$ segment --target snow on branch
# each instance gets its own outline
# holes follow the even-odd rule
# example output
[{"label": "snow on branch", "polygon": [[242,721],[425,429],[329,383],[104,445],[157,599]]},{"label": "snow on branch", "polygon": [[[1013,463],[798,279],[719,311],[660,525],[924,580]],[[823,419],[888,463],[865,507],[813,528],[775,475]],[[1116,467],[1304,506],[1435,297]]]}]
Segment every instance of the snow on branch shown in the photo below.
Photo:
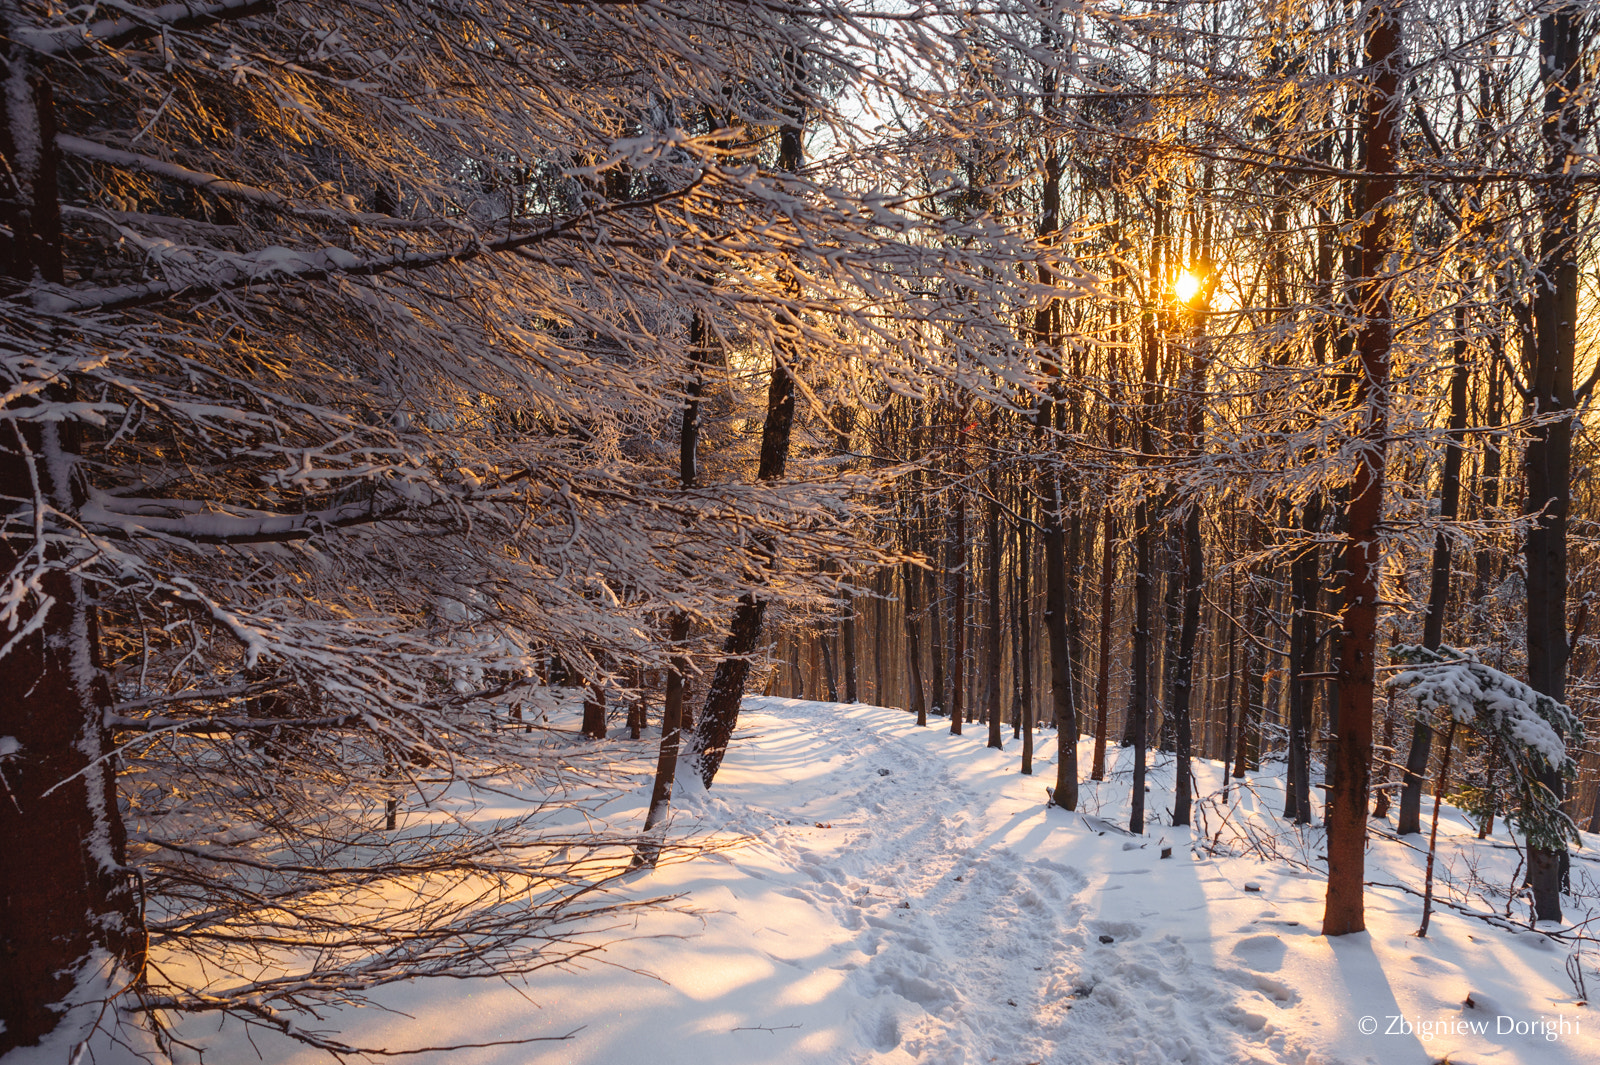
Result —
[{"label": "snow on branch", "polygon": [[1445,645],[1436,650],[1417,645],[1396,645],[1391,651],[1395,663],[1406,667],[1385,682],[1390,691],[1407,693],[1417,701],[1419,715],[1429,724],[1437,711],[1499,743],[1515,780],[1521,810],[1513,815],[1535,846],[1562,847],[1567,840],[1582,843],[1576,829],[1542,779],[1552,774],[1570,779],[1576,777],[1576,761],[1570,753],[1572,745],[1581,744],[1585,731],[1581,720],[1570,708],[1509,675],[1480,662],[1474,653]]},{"label": "snow on branch", "polygon": [[74,26],[49,29],[41,28],[13,31],[13,37],[38,55],[60,59],[82,58],[104,48],[112,48],[165,33],[199,29],[220,22],[233,21],[275,11],[279,0],[223,0],[218,3],[178,2],[145,9],[122,3],[103,3],[97,6],[123,10],[123,17],[102,19]]}]

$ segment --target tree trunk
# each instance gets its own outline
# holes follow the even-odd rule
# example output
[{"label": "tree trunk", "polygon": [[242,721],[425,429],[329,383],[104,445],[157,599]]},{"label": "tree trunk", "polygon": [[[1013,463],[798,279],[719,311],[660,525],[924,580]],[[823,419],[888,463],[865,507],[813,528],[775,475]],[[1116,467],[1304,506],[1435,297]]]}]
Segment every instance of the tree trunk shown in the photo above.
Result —
[{"label": "tree trunk", "polygon": [[1355,343],[1361,366],[1354,399],[1361,412],[1360,437],[1364,446],[1358,458],[1347,513],[1344,604],[1338,673],[1339,715],[1327,807],[1328,884],[1322,933],[1331,936],[1364,931],[1364,857],[1371,758],[1382,509],[1384,496],[1389,362],[1392,332],[1390,287],[1383,275],[1393,243],[1391,224],[1395,187],[1394,164],[1399,132],[1401,41],[1396,2],[1372,6],[1366,45],[1369,84],[1363,101],[1362,132],[1363,170],[1369,175],[1360,241],[1359,307],[1363,310]]},{"label": "tree trunk", "polygon": [[820,648],[824,672],[827,700],[834,703],[839,702],[839,695],[834,657],[827,626],[818,626],[814,638]]},{"label": "tree trunk", "polygon": [[583,735],[592,739],[604,739],[607,735],[607,716],[605,696],[605,686],[603,681],[593,681],[588,687],[588,693],[583,702],[583,713],[581,729]]},{"label": "tree trunk", "polygon": [[1183,609],[1174,683],[1174,710],[1177,760],[1173,820],[1173,825],[1188,825],[1190,821],[1192,794],[1192,722],[1191,703],[1193,676],[1203,580],[1203,548],[1198,500],[1188,506],[1183,526],[1184,565],[1183,570]]},{"label": "tree trunk", "polygon": [[1153,603],[1151,564],[1151,536],[1145,504],[1141,503],[1136,512],[1135,556],[1136,560],[1134,625],[1132,632],[1132,684],[1129,730],[1133,738],[1134,762],[1129,829],[1138,835],[1144,832],[1146,760],[1151,667],[1149,633]]},{"label": "tree trunk", "polygon": [[[650,805],[643,831],[647,836],[663,826],[669,814],[682,733],[684,698],[684,680],[688,667],[687,659],[680,655],[673,655],[667,677],[662,716],[662,732]],[[669,639],[675,647],[682,647],[689,634],[689,616],[680,612],[673,616],[669,630]],[[647,839],[640,847],[634,864],[654,865],[659,855],[659,842]]]},{"label": "tree trunk", "polygon": [[955,517],[955,534],[951,548],[956,561],[954,572],[955,593],[952,608],[952,644],[950,726],[951,735],[961,735],[963,725],[963,701],[967,685],[967,570],[970,552],[966,539],[966,502],[964,494],[958,494]]},{"label": "tree trunk", "polygon": [[[1467,413],[1468,372],[1465,310],[1457,308],[1455,358],[1451,376],[1449,429],[1441,479],[1440,518],[1442,522],[1455,521],[1459,511],[1460,478]],[[1403,835],[1420,832],[1420,808],[1424,778],[1430,755],[1434,730],[1419,718],[1415,724],[1403,776],[1396,833]],[[1451,542],[1446,530],[1442,528],[1436,535],[1432,553],[1428,610],[1424,626],[1423,647],[1436,650],[1442,645],[1444,622],[1449,597],[1452,556]]]},{"label": "tree trunk", "polygon": [[[694,733],[692,748],[697,757],[704,787],[711,787],[735,728],[751,664],[750,657],[759,646],[767,602],[751,591],[742,596]],[[762,482],[782,480],[786,469],[795,414],[797,388],[785,343],[780,337],[774,355],[768,391],[757,477]],[[793,79],[794,92],[779,132],[779,169],[792,173],[799,172],[803,158],[804,109],[801,101],[806,74],[802,57],[788,51],[783,59]],[[780,323],[797,332],[799,325],[784,311],[779,314]],[[798,291],[797,280],[791,286]]]},{"label": "tree trunk", "polygon": [[1312,692],[1302,675],[1313,671],[1317,640],[1314,621],[1321,556],[1312,539],[1321,531],[1321,498],[1315,495],[1304,506],[1301,527],[1308,540],[1292,563],[1290,588],[1291,632],[1288,672],[1289,722],[1289,755],[1284,816],[1300,824],[1310,823],[1312,815],[1310,792],[1311,710]]},{"label": "tree trunk", "polygon": [[1058,473],[1050,468],[1045,474],[1043,548],[1045,553],[1046,603],[1044,622],[1050,649],[1051,665],[1051,703],[1058,747],[1055,802],[1066,809],[1075,811],[1078,801],[1077,745],[1078,723],[1073,699],[1071,650],[1066,626],[1067,582],[1065,567],[1065,532],[1062,519],[1062,497]]},{"label": "tree trunk", "polygon": [[986,660],[985,664],[988,723],[987,748],[1003,749],[1002,720],[1002,640],[1003,616],[1001,594],[1002,531],[999,494],[999,467],[991,461],[988,479],[988,492],[986,530],[986,597],[988,601],[988,623],[985,641]]},{"label": "tree trunk", "polygon": [[923,580],[921,571],[910,562],[902,565],[902,578],[905,591],[904,615],[907,644],[908,669],[910,681],[912,709],[916,714],[918,727],[926,727],[928,714],[921,669],[921,659],[919,609],[916,596],[918,584]]},{"label": "tree trunk", "polygon": [[[70,573],[55,549],[22,531],[34,523],[11,506],[0,548],[0,570],[17,589],[35,588],[19,605],[22,627],[3,636],[9,646],[0,661],[0,734],[14,744],[0,760],[0,1055],[39,1042],[59,1029],[73,1044],[88,1035],[106,1001],[140,979],[146,939],[141,909],[125,859],[125,833],[117,799],[112,739],[105,724],[113,696],[100,667],[96,610],[82,579]],[[48,84],[10,44],[9,27],[0,13],[0,39],[5,45],[4,91],[0,93],[0,152],[11,192],[0,198],[0,222],[11,234],[0,242],[0,271],[18,282],[62,282],[54,111]],[[70,516],[81,502],[75,481],[81,434],[77,423],[43,423],[13,416],[0,434],[0,493],[32,511],[50,508]],[[25,398],[12,404],[14,415],[30,406]],[[67,400],[64,387],[57,385],[51,399]],[[21,384],[0,378],[0,391]],[[79,1004],[74,1010],[60,1006],[69,997]]]},{"label": "tree trunk", "polygon": [[1104,780],[1108,730],[1109,696],[1111,668],[1111,639],[1114,581],[1116,559],[1115,552],[1116,518],[1108,507],[1102,514],[1102,548],[1099,602],[1100,606],[1094,754],[1091,770],[1091,780]]},{"label": "tree trunk", "polygon": [[844,695],[846,703],[856,703],[860,701],[858,682],[858,664],[856,642],[856,628],[855,605],[853,596],[846,594],[842,602],[843,616],[839,628],[839,638],[844,680]]},{"label": "tree trunk", "polygon": [[[1524,545],[1527,593],[1526,623],[1530,686],[1563,703],[1569,652],[1566,618],[1567,562],[1567,525],[1571,496],[1571,446],[1573,430],[1575,352],[1579,286],[1577,186],[1572,178],[1581,149],[1584,65],[1590,16],[1582,5],[1570,4],[1541,19],[1540,54],[1546,89],[1543,109],[1548,181],[1541,188],[1543,224],[1540,267],[1534,282],[1535,359],[1529,375],[1531,414],[1556,420],[1530,429],[1525,454],[1527,512],[1539,515],[1528,530]],[[1564,852],[1529,847],[1529,875],[1538,920],[1561,921],[1561,866]],[[1553,770],[1540,779],[1559,799],[1563,797],[1564,780]]]},{"label": "tree trunk", "polygon": [[1018,601],[1017,622],[1020,646],[1022,774],[1032,776],[1035,741],[1034,637],[1032,627],[1032,603],[1031,584],[1028,577],[1031,567],[1032,546],[1027,532],[1030,510],[1025,491],[1021,497],[1022,519],[1019,523],[1017,533],[1017,563]]}]

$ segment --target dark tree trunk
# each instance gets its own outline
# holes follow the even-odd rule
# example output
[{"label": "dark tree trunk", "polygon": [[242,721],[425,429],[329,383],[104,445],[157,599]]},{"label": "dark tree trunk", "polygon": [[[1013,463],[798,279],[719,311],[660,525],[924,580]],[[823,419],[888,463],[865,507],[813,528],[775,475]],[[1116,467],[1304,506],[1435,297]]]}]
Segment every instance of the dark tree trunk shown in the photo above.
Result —
[{"label": "dark tree trunk", "polygon": [[999,481],[999,467],[991,462],[988,478],[988,494],[985,537],[986,543],[986,598],[988,602],[988,622],[985,643],[986,694],[988,721],[987,747],[1003,750],[1002,715],[1002,631],[1004,618],[1001,597],[1002,527],[1000,518]]},{"label": "dark tree trunk", "polygon": [[[125,832],[117,800],[112,739],[105,724],[113,698],[100,666],[97,612],[81,577],[70,574],[56,551],[23,531],[32,521],[11,515],[0,543],[0,571],[25,589],[42,561],[45,571],[22,606],[23,618],[40,617],[38,628],[4,634],[10,645],[0,664],[0,733],[16,743],[4,759],[0,803],[0,1054],[37,1043],[64,1024],[87,1029],[100,1012],[97,1004],[122,990],[142,972],[145,941],[143,918],[125,855]],[[5,66],[0,95],[0,138],[5,192],[0,195],[0,222],[11,234],[0,242],[0,271],[17,282],[62,281],[55,119],[48,84],[10,44],[9,28],[0,17]],[[75,480],[81,433],[76,423],[41,423],[13,417],[0,432],[0,496],[72,515],[81,499]],[[70,996],[82,1004],[71,1012],[57,1006]],[[69,399],[66,386],[56,386],[50,399]],[[0,376],[0,392],[22,383]],[[13,402],[13,411],[27,408],[26,399]]]},{"label": "dark tree trunk", "polygon": [[819,627],[816,632],[814,638],[820,648],[823,665],[827,699],[830,702],[838,702],[839,696],[833,651],[827,627]]},{"label": "dark tree trunk", "polygon": [[[1230,617],[1224,624],[1228,633],[1224,699],[1225,723],[1223,742],[1221,747],[1222,775],[1222,794],[1225,802],[1228,796],[1230,779],[1229,762],[1233,755],[1235,744],[1237,715],[1235,706],[1237,695],[1241,687],[1238,683],[1236,668],[1238,647],[1240,642],[1237,623]],[[1230,596],[1229,612],[1236,608],[1236,601]]]},{"label": "dark tree trunk", "polygon": [[846,594],[842,606],[844,613],[839,629],[839,637],[844,680],[844,700],[849,703],[859,703],[858,671],[855,606],[853,596]]},{"label": "dark tree trunk", "polygon": [[1032,626],[1032,595],[1028,575],[1031,568],[1032,547],[1028,534],[1030,512],[1027,493],[1023,492],[1020,497],[1021,519],[1017,531],[1017,588],[1018,606],[1016,618],[1020,656],[1020,685],[1022,761],[1021,773],[1032,776],[1035,738],[1034,641]]},{"label": "dark tree trunk", "polygon": [[[953,579],[949,575],[946,567],[940,567],[927,573],[923,579],[928,583],[930,592],[929,627],[931,634],[931,712],[942,715],[947,712],[948,633],[945,614],[946,588],[953,586]],[[934,554],[948,558],[948,551],[938,551]]]},{"label": "dark tree trunk", "polygon": [[1362,118],[1363,169],[1369,176],[1360,240],[1359,303],[1363,313],[1355,343],[1360,365],[1354,400],[1361,413],[1360,435],[1365,447],[1357,462],[1347,513],[1344,601],[1338,673],[1339,714],[1327,808],[1328,884],[1322,933],[1331,936],[1364,931],[1364,858],[1371,760],[1382,509],[1385,479],[1388,373],[1392,332],[1390,288],[1383,276],[1393,243],[1394,164],[1399,132],[1401,41],[1397,2],[1371,7],[1366,49],[1369,71]]},{"label": "dark tree trunk", "polygon": [[962,734],[967,667],[967,570],[970,553],[966,538],[966,501],[963,493],[957,497],[955,517],[955,534],[951,548],[956,563],[954,567],[954,599],[952,607],[952,643],[950,725],[951,734],[958,735]]},{"label": "dark tree trunk", "polygon": [[1071,649],[1066,626],[1067,584],[1061,489],[1057,472],[1052,468],[1044,474],[1043,549],[1045,553],[1046,606],[1043,620],[1049,642],[1051,662],[1051,703],[1058,747],[1055,803],[1069,810],[1076,810],[1078,800],[1077,739],[1079,730],[1076,710],[1073,702]]},{"label": "dark tree trunk", "polygon": [[[742,596],[698,720],[692,743],[704,785],[711,787],[735,728],[751,665],[750,658],[760,643],[767,602],[752,591]],[[772,362],[757,477],[762,482],[781,480],[785,474],[795,414],[797,388],[786,343],[780,339]],[[799,171],[803,160],[804,109],[802,103],[806,73],[803,58],[790,51],[783,58],[792,80],[794,93],[779,131],[779,169],[792,173]],[[799,324],[782,311],[779,322],[797,332]]]},{"label": "dark tree trunk", "polygon": [[[674,655],[667,676],[662,717],[662,730],[656,771],[649,810],[643,832],[648,835],[663,826],[669,814],[683,727],[684,680],[688,667],[687,660],[680,655]],[[689,635],[689,619],[686,614],[678,613],[673,616],[669,630],[669,639],[675,648],[681,648]],[[648,840],[640,845],[635,864],[653,865],[659,855],[659,843]]]},{"label": "dark tree trunk", "polygon": [[[1239,722],[1235,742],[1233,775],[1235,779],[1245,780],[1247,770],[1259,767],[1260,727],[1265,701],[1265,653],[1263,647],[1266,631],[1267,606],[1255,572],[1246,575],[1245,610],[1248,628],[1243,647],[1243,688]],[[1247,519],[1256,530],[1260,529],[1260,520],[1253,517]],[[1253,536],[1253,546],[1259,549],[1261,540]]]},{"label": "dark tree trunk", "polygon": [[[1526,627],[1530,686],[1560,702],[1564,702],[1569,649],[1566,619],[1567,561],[1567,526],[1571,497],[1571,448],[1573,429],[1575,352],[1579,286],[1577,188],[1572,178],[1582,146],[1583,66],[1592,15],[1573,3],[1541,19],[1540,54],[1546,88],[1543,111],[1548,180],[1542,187],[1541,267],[1534,281],[1535,356],[1529,376],[1531,414],[1556,420],[1530,429],[1525,455],[1528,512],[1537,514],[1524,542],[1527,595]],[[1529,847],[1529,876],[1538,920],[1561,921],[1561,866],[1564,852]],[[1540,778],[1559,800],[1564,794],[1564,780],[1553,770]]]},{"label": "dark tree trunk", "polygon": [[1177,760],[1173,825],[1189,825],[1192,797],[1192,724],[1191,699],[1203,577],[1203,548],[1198,501],[1188,506],[1183,526],[1184,563],[1183,572],[1183,609],[1174,683],[1174,708]]},{"label": "dark tree trunk", "polygon": [[921,668],[920,623],[916,589],[923,578],[920,570],[911,563],[905,563],[902,568],[902,577],[905,593],[904,615],[907,642],[908,670],[910,681],[912,709],[916,714],[918,727],[926,727],[928,715]]},{"label": "dark tree trunk", "polygon": [[1114,582],[1116,559],[1115,548],[1116,520],[1114,515],[1108,507],[1102,514],[1102,549],[1099,597],[1100,604],[1094,753],[1091,774],[1093,780],[1105,780],[1105,763],[1108,735],[1108,722],[1111,667],[1111,642]]},{"label": "dark tree trunk", "polygon": [[607,714],[604,681],[595,681],[589,685],[587,694],[583,702],[583,713],[581,731],[584,736],[594,739],[604,739],[607,735]]},{"label": "dark tree trunk", "polygon": [[1133,738],[1134,770],[1131,796],[1130,831],[1140,835],[1144,832],[1146,760],[1151,669],[1149,632],[1153,607],[1151,535],[1145,506],[1141,503],[1136,514],[1135,554],[1136,560],[1134,623],[1132,633],[1132,683],[1129,730]]},{"label": "dark tree trunk", "polygon": [[[1467,396],[1468,374],[1465,310],[1457,309],[1455,359],[1451,374],[1449,429],[1441,479],[1440,518],[1442,522],[1453,522],[1458,515],[1464,438],[1467,416]],[[1415,724],[1403,776],[1396,832],[1403,835],[1420,832],[1420,809],[1424,777],[1428,765],[1434,730],[1419,718]],[[1452,557],[1451,542],[1446,530],[1441,529],[1436,536],[1432,552],[1428,611],[1424,625],[1423,646],[1433,650],[1441,647],[1449,594]]]},{"label": "dark tree trunk", "polygon": [[1313,693],[1303,675],[1313,671],[1317,640],[1314,621],[1320,572],[1320,554],[1313,539],[1320,533],[1322,506],[1320,496],[1314,496],[1305,505],[1301,526],[1307,541],[1291,565],[1290,597],[1291,617],[1290,651],[1288,666],[1289,730],[1289,755],[1284,816],[1306,825],[1312,818],[1310,795],[1311,707]]}]

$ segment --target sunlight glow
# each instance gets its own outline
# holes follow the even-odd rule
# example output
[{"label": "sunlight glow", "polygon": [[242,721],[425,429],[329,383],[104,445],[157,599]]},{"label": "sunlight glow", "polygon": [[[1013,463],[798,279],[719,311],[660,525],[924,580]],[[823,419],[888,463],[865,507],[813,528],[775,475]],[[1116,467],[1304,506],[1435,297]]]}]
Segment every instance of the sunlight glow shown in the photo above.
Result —
[{"label": "sunlight glow", "polygon": [[1174,294],[1180,302],[1188,303],[1199,294],[1201,287],[1201,279],[1197,274],[1187,269],[1180,271],[1174,283]]}]

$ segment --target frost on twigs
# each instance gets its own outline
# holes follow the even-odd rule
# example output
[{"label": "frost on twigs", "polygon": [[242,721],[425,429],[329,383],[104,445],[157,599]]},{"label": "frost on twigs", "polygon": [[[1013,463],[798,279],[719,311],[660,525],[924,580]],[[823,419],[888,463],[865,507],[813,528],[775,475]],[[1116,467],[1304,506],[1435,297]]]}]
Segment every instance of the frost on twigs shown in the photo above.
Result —
[{"label": "frost on twigs", "polygon": [[1514,678],[1479,661],[1474,653],[1443,645],[1436,650],[1416,645],[1397,645],[1391,650],[1395,663],[1403,668],[1385,683],[1391,691],[1404,692],[1416,700],[1419,718],[1432,725],[1441,714],[1477,732],[1498,745],[1509,768],[1517,803],[1506,815],[1527,835],[1531,846],[1558,850],[1569,841],[1582,845],[1577,829],[1541,778],[1551,773],[1574,780],[1577,768],[1568,746],[1583,741],[1583,723],[1569,708]]}]

